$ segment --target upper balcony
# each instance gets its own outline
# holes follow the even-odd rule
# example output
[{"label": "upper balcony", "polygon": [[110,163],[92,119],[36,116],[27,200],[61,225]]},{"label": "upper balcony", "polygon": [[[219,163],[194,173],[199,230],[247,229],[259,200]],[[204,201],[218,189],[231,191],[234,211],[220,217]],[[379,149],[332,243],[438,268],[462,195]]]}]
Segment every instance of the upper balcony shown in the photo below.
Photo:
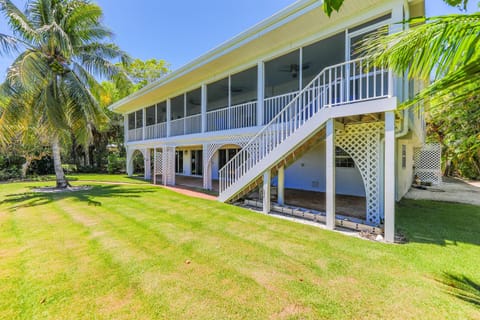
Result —
[{"label": "upper balcony", "polygon": [[[244,88],[245,92],[237,89],[237,93],[243,92],[249,98],[254,94],[259,95],[260,99],[233,104],[232,83],[236,83],[232,77],[225,83],[231,90],[223,90],[222,81],[215,83],[210,87],[204,85],[200,89],[189,92],[153,106],[135,112],[128,115],[128,142],[159,139],[212,132],[219,132],[242,128],[259,127],[266,125],[290,103],[297,96],[300,91],[296,90],[276,95],[264,97],[268,90],[267,86],[259,94],[250,86],[249,92],[247,84],[238,87]],[[322,81],[317,85],[308,84],[308,92],[303,94],[303,99],[316,99],[323,99],[316,104],[325,107],[331,107],[360,102],[370,101],[393,96],[393,78],[388,70],[373,68],[366,59],[356,59],[328,67],[321,73]],[[220,95],[224,91],[229,91],[223,102]],[[292,85],[286,86],[287,90],[292,90]],[[208,96],[209,91],[215,94]],[[222,102],[228,105],[222,107]]]},{"label": "upper balcony", "polygon": [[142,140],[161,139],[197,134],[263,126],[282,110],[290,101],[318,75],[324,70],[328,69],[328,73],[324,73],[325,80],[321,87],[310,90],[324,90],[322,96],[329,101],[322,101],[322,105],[330,106],[375,99],[395,94],[393,81],[386,71],[373,68],[364,60],[357,57],[359,46],[370,33],[376,32],[391,20],[388,14],[330,36],[267,60],[253,61],[249,68],[237,73],[230,74],[221,79],[213,78],[211,82],[199,84],[197,88],[167,99],[157,104],[129,114],[126,121],[126,134],[129,142]]}]

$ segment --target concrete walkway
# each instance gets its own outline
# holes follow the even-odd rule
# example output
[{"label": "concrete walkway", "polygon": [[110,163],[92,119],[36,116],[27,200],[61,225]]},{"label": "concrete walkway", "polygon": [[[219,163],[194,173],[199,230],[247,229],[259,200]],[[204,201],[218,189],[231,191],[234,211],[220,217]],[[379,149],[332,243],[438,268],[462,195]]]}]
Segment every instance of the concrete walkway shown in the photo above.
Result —
[{"label": "concrete walkway", "polygon": [[459,179],[447,177],[443,177],[444,182],[438,186],[427,187],[427,190],[412,188],[409,191],[405,196],[406,199],[423,200],[429,200],[453,202],[476,205],[480,206],[480,181],[466,181]]}]

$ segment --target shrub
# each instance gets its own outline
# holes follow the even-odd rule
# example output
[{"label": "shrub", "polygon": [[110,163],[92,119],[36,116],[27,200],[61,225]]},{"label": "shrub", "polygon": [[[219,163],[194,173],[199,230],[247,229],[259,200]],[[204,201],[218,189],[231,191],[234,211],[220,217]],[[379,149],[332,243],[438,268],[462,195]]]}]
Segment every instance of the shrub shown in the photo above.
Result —
[{"label": "shrub", "polygon": [[119,156],[118,153],[110,153],[108,156],[108,160],[107,169],[108,173],[118,173],[125,172],[125,158]]},{"label": "shrub", "polygon": [[19,167],[15,166],[10,166],[10,167],[0,170],[0,181],[6,181],[8,180],[21,178],[21,170]]}]

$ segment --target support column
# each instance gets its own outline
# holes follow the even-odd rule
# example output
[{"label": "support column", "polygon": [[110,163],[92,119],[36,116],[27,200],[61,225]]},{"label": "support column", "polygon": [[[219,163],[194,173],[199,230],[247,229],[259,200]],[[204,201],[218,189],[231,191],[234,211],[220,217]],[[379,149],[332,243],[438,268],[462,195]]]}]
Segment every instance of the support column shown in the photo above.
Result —
[{"label": "support column", "polygon": [[265,74],[264,65],[263,61],[259,61],[261,62],[258,62],[257,73],[257,126],[263,126],[264,110],[264,99],[265,95],[264,91],[265,85]]},{"label": "support column", "polygon": [[154,148],[153,151],[154,156],[153,173],[153,184],[156,185],[157,179],[157,148]]},{"label": "support column", "polygon": [[167,99],[166,102],[166,112],[167,130],[167,137],[170,137],[171,135],[171,99]]},{"label": "support column", "polygon": [[144,107],[142,110],[142,140],[145,140],[146,136],[146,110]]},{"label": "support column", "polygon": [[202,133],[206,132],[207,130],[207,88],[206,84],[202,84],[201,89],[201,127]]},{"label": "support column", "polygon": [[133,152],[130,151],[128,147],[127,146],[126,155],[127,153],[126,162],[126,168],[127,174],[129,177],[133,176],[133,161],[132,156],[133,158]]},{"label": "support column", "polygon": [[209,145],[204,143],[203,148],[203,188],[207,190],[212,190],[212,175],[211,164],[208,162],[212,160],[210,159],[209,158],[209,153],[208,155]]},{"label": "support column", "polygon": [[385,154],[384,167],[384,218],[385,240],[388,242],[394,242],[395,232],[395,162],[395,116],[394,111],[385,112],[385,146],[384,150]]},{"label": "support column", "polygon": [[278,178],[277,201],[279,205],[284,205],[284,201],[285,181],[285,168],[286,167],[282,166],[278,169]]},{"label": "support column", "polygon": [[129,141],[129,136],[128,132],[129,134],[128,123],[128,116],[129,118],[128,114],[124,114],[124,141],[125,143]]},{"label": "support column", "polygon": [[334,229],[335,225],[335,159],[335,134],[334,119],[329,119],[326,124],[326,226],[330,229]]},{"label": "support column", "polygon": [[264,173],[263,178],[263,213],[267,214],[270,212],[271,204],[271,172],[272,171],[268,170]]},{"label": "support column", "polygon": [[144,152],[144,179],[147,180],[151,179],[151,158],[150,149],[146,148]]}]

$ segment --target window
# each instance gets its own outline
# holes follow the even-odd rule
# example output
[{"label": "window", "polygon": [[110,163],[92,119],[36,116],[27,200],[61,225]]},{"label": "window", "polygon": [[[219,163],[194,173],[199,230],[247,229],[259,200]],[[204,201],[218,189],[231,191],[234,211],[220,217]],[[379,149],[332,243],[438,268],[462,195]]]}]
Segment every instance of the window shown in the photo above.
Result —
[{"label": "window", "polygon": [[231,95],[231,104],[232,106],[252,101],[256,101],[257,97],[257,73],[258,75],[257,66],[233,75],[231,77],[231,85],[230,89]]},{"label": "window", "polygon": [[184,117],[185,109],[184,98],[184,94],[182,94],[178,96],[171,99],[171,120],[174,120],[179,119]]},{"label": "window", "polygon": [[354,168],[355,166],[354,160],[349,156],[349,154],[342,149],[338,147],[336,147],[336,154],[335,163],[337,168]]},{"label": "window", "polygon": [[207,111],[211,111],[223,108],[228,107],[229,101],[229,78],[225,78],[220,80],[213,83],[207,85]]},{"label": "window", "polygon": [[136,128],[142,128],[143,126],[143,110],[139,110],[135,112],[136,116]]},{"label": "window", "polygon": [[156,106],[156,123],[161,123],[166,122],[166,101],[159,103]]},{"label": "window", "polygon": [[186,94],[186,116],[190,116],[202,113],[201,112],[201,90],[199,87],[198,89],[191,91]]},{"label": "window", "polygon": [[135,116],[135,112],[128,114],[128,129],[131,130],[135,129],[135,123],[136,125]]},{"label": "window", "polygon": [[191,153],[191,174],[194,175],[199,175],[199,176],[203,174],[203,151],[201,150],[192,150]]},{"label": "window", "polygon": [[154,125],[155,123],[155,107],[154,105],[147,108],[146,109],[146,126]]},{"label": "window", "polygon": [[241,149],[238,148],[234,149],[220,149],[219,152],[219,169],[220,169],[237,154],[240,150]]},{"label": "window", "polygon": [[403,144],[402,147],[402,168],[405,169],[406,167],[407,158],[407,154],[406,145]]},{"label": "window", "polygon": [[178,174],[182,174],[183,172],[183,151],[176,151],[175,154],[175,172]]}]

